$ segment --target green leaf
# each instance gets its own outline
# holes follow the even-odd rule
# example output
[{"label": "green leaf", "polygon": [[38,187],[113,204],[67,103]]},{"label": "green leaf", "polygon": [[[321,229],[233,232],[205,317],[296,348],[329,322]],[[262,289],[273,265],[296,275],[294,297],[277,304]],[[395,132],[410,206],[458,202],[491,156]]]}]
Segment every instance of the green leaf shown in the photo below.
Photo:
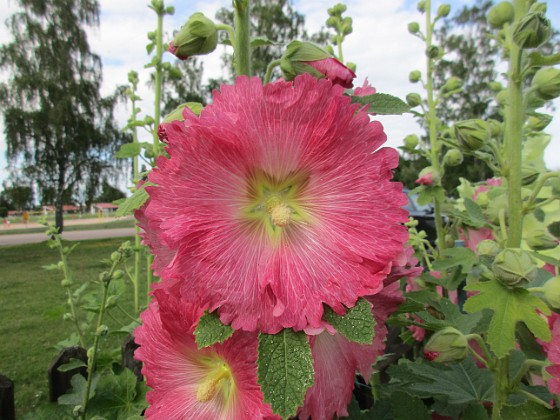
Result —
[{"label": "green leaf", "polygon": [[54,403],[43,403],[33,411],[23,416],[23,420],[54,420],[52,419],[61,420],[74,420],[77,418],[72,414],[73,408],[65,405],[61,405]]},{"label": "green leaf", "polygon": [[352,100],[352,103],[358,103],[362,105],[369,105],[368,113],[373,113],[381,115],[400,115],[410,111],[410,107],[405,102],[398,98],[388,94],[380,93],[364,96],[351,96]]},{"label": "green leaf", "polygon": [[129,369],[125,369],[118,375],[104,375],[98,382],[95,396],[92,400],[88,414],[102,416],[109,419],[128,419],[136,415],[140,415],[148,405],[145,396],[147,389],[146,385],[142,382],[137,382],[136,376]]},{"label": "green leaf", "polygon": [[400,392],[394,392],[390,398],[391,405],[395,419],[402,420],[430,420],[431,418],[426,406],[424,404],[421,399],[409,395],[402,391]]},{"label": "green leaf", "polygon": [[560,53],[553,54],[546,56],[542,55],[539,51],[535,51],[530,53],[528,57],[529,59],[529,64],[532,66],[542,67],[543,66],[552,66],[560,63]]},{"label": "green leaf", "polygon": [[470,219],[469,221],[471,225],[478,228],[485,226],[487,223],[483,213],[480,207],[474,201],[469,198],[464,198],[464,205],[466,209]]},{"label": "green leaf", "polygon": [[220,320],[218,315],[216,312],[210,313],[207,310],[200,319],[194,332],[195,336],[195,340],[199,349],[202,348],[211,346],[217,343],[222,343],[226,340],[231,337],[234,331],[232,327],[228,325],[224,325]]},{"label": "green leaf", "polygon": [[259,37],[251,40],[250,44],[252,49],[253,48],[264,46],[269,46],[274,45],[274,42],[268,39]]},{"label": "green leaf", "polygon": [[87,364],[81,360],[74,358],[70,358],[71,361],[62,365],[61,365],[56,369],[60,372],[65,372],[81,367],[87,367]]},{"label": "green leaf", "polygon": [[548,231],[554,236],[558,239],[560,239],[560,221],[556,221],[558,222],[554,222],[547,226]]},{"label": "green leaf", "polygon": [[[71,379],[71,383],[72,387],[69,392],[61,396],[57,400],[59,404],[66,405],[82,405],[84,400],[84,396],[86,392],[87,380],[79,373],[74,375]],[[95,394],[96,386],[100,376],[95,373],[91,384],[89,397],[90,401]]]},{"label": "green leaf", "polygon": [[324,312],[323,319],[328,322],[342,335],[351,341],[363,344],[373,344],[375,322],[369,302],[361,297],[354,307],[347,310],[346,314],[342,316],[335,313],[330,307],[326,306]]},{"label": "green leaf", "polygon": [[516,347],[515,332],[517,322],[523,322],[535,336],[544,341],[549,341],[551,336],[547,321],[542,318],[536,311],[538,310],[546,315],[550,315],[550,310],[544,302],[523,288],[508,289],[496,281],[490,281],[466,286],[466,290],[480,292],[479,294],[469,297],[463,308],[468,312],[475,312],[490,308],[493,314],[488,330],[488,343],[495,354],[500,358],[505,356]]},{"label": "green leaf", "polygon": [[313,385],[314,379],[313,361],[310,346],[306,335],[301,332],[295,332],[290,329],[285,329],[276,335],[263,334],[259,335],[258,381],[264,395],[264,400],[271,405],[273,412],[284,418],[288,418],[295,415],[299,406],[302,406],[307,389]]},{"label": "green leaf", "polygon": [[462,416],[462,420],[488,420],[488,415],[486,409],[482,404],[478,403],[472,403],[464,411]]},{"label": "green leaf", "polygon": [[505,406],[501,411],[501,415],[503,419],[514,420],[524,420],[528,419],[535,420],[556,420],[560,419],[560,415],[558,410],[551,410],[533,401],[528,401],[522,405],[510,406]]},{"label": "green leaf", "polygon": [[120,149],[115,153],[115,157],[118,158],[129,158],[137,156],[140,154],[141,148],[140,144],[136,142],[131,142],[133,143],[128,143],[121,145]]},{"label": "green leaf", "polygon": [[446,249],[441,253],[446,258],[437,260],[434,262],[433,267],[436,271],[444,271],[450,268],[458,266],[462,266],[462,272],[467,275],[472,269],[473,265],[478,264],[478,257],[473,251],[468,248],[460,247]]},{"label": "green leaf", "polygon": [[145,189],[146,186],[152,186],[155,184],[148,182],[146,182],[121,204],[115,214],[118,217],[124,216],[133,213],[133,211],[139,208],[149,199],[149,195]]}]

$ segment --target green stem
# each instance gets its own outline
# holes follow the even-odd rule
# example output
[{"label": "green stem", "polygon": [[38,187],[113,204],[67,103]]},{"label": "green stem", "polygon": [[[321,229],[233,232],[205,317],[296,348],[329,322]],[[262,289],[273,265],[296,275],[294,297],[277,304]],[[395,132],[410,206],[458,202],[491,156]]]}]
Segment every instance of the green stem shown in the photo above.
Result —
[{"label": "green stem", "polygon": [[493,406],[492,413],[492,420],[501,420],[501,410],[505,404],[507,400],[508,393],[509,387],[509,379],[508,375],[509,369],[509,360],[508,356],[504,357],[505,358],[498,359],[496,366],[495,375],[496,380],[495,389],[495,393]]},{"label": "green stem", "polygon": [[129,314],[123,307],[118,304],[114,305],[119,309],[119,311],[125,315],[127,317],[133,321],[137,322],[138,324],[140,323],[138,319]]},{"label": "green stem", "polygon": [[338,55],[338,59],[342,64],[343,62],[343,56],[342,47],[343,37],[339,32],[337,35],[337,41]]},{"label": "green stem", "polygon": [[550,172],[540,176],[536,185],[533,190],[532,194],[524,207],[524,212],[527,213],[537,198],[540,191],[546,182],[551,178],[558,177],[560,176],[560,172]]},{"label": "green stem", "polygon": [[250,0],[233,0],[234,10],[234,20],[235,36],[232,42],[234,49],[234,63],[235,71],[237,76],[242,75],[251,76],[251,57],[250,34],[250,19],[249,15],[250,9]]},{"label": "green stem", "polygon": [[484,357],[487,363],[491,366],[493,365],[494,358],[492,356],[486,344],[480,335],[476,334],[469,334],[465,336],[467,340],[472,340],[476,341],[482,351],[484,355]]},{"label": "green stem", "polygon": [[[434,62],[432,58],[427,57],[427,77],[426,84],[428,108],[428,118],[429,136],[431,152],[430,156],[431,164],[436,174],[441,174],[439,158],[440,146],[437,139],[437,130],[433,82]],[[434,197],[434,213],[436,229],[438,250],[441,253],[445,248],[445,239],[441,214],[441,201],[436,197]],[[426,0],[426,43],[427,51],[431,47],[433,35],[433,26],[431,20],[431,0]],[[434,186],[441,187],[441,180],[438,180]]]},{"label": "green stem", "polygon": [[[139,314],[139,288],[140,266],[140,244],[141,240],[140,235],[140,229],[135,223],[135,254],[134,273],[132,280],[134,291],[134,303],[135,313]],[[135,99],[137,84],[133,82],[131,99],[132,105],[132,112],[131,121],[136,123],[136,101]],[[137,155],[133,157],[133,182],[136,186],[139,180],[139,160]],[[133,124],[131,128],[133,139],[133,143],[137,144],[139,142],[137,130],[136,126]]]},{"label": "green stem", "polygon": [[532,367],[545,367],[549,365],[547,362],[533,359],[525,360],[515,377],[512,380],[510,385],[515,386],[520,383],[525,376],[528,370]]},{"label": "green stem", "polygon": [[232,26],[225,24],[217,24],[215,25],[217,30],[223,30],[227,31],[231,44],[234,45],[235,41],[235,34],[234,29]]},{"label": "green stem", "polygon": [[158,131],[161,115],[161,100],[163,73],[162,61],[163,49],[163,33],[162,29],[164,12],[158,12],[157,18],[156,45],[155,85],[154,114],[154,129],[152,130],[154,153],[155,157],[159,155],[159,143]]},{"label": "green stem", "polygon": [[278,60],[273,60],[267,67],[267,68],[263,84],[266,84],[270,82],[274,68],[281,64],[281,59],[276,59]]}]

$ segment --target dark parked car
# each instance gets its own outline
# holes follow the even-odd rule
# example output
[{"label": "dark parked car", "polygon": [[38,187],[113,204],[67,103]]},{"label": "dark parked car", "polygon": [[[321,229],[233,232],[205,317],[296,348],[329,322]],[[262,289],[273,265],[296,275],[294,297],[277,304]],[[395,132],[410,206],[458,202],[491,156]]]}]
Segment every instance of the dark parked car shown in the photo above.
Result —
[{"label": "dark parked car", "polygon": [[425,230],[428,240],[433,243],[437,237],[436,232],[434,212],[432,205],[422,205],[417,202],[418,195],[410,192],[411,191],[405,188],[404,191],[408,198],[408,204],[404,207],[414,219],[418,221],[417,231]]}]

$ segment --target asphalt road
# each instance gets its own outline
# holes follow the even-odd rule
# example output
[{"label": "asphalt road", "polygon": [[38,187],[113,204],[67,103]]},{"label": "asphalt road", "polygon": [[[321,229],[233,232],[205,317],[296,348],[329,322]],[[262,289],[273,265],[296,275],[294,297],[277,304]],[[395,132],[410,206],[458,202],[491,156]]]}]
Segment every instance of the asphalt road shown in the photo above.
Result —
[{"label": "asphalt road", "polygon": [[[66,240],[77,241],[81,240],[96,239],[119,237],[130,237],[134,236],[134,228],[117,228],[113,229],[91,230],[62,232],[62,238]],[[30,243],[39,243],[47,240],[47,236],[43,233],[32,233],[29,234],[0,235],[0,246],[6,246]]]}]

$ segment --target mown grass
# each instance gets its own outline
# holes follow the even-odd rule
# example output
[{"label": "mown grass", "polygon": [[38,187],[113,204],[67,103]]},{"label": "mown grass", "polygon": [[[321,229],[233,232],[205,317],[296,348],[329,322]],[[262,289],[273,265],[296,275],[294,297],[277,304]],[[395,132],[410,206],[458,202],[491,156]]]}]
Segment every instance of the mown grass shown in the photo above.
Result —
[{"label": "mown grass", "polygon": [[[60,283],[63,275],[58,271],[47,271],[41,267],[58,262],[58,252],[42,243],[5,247],[0,248],[0,373],[15,381],[15,393],[16,413],[18,418],[31,411],[40,404],[46,403],[48,399],[47,369],[51,361],[58,353],[54,346],[60,341],[70,336],[74,329],[72,322],[63,320],[60,314],[60,306],[66,304],[66,294]],[[73,271],[76,285],[96,279],[106,266],[101,260],[108,258],[126,238],[110,238],[112,239],[82,241],[69,257],[70,265]],[[112,330],[131,322],[119,311],[112,311],[115,319],[107,318],[107,323]],[[133,296],[132,287],[129,283],[120,303],[125,310],[133,313]],[[104,340],[104,349],[115,347],[126,337],[122,335],[111,335]],[[145,286],[141,292],[142,299],[141,303],[145,304]],[[91,284],[92,291],[100,286]],[[143,270],[141,279],[146,278]],[[132,266],[131,259],[128,266]]]},{"label": "mown grass", "polygon": [[[107,221],[101,223],[93,221],[91,224],[68,225],[64,226],[64,231],[96,230],[121,228],[134,227],[135,221],[132,219],[126,219],[124,220]],[[40,233],[45,232],[46,228],[42,227],[35,228],[19,228],[15,229],[7,228],[0,228],[0,235],[24,234],[31,233]]]}]

